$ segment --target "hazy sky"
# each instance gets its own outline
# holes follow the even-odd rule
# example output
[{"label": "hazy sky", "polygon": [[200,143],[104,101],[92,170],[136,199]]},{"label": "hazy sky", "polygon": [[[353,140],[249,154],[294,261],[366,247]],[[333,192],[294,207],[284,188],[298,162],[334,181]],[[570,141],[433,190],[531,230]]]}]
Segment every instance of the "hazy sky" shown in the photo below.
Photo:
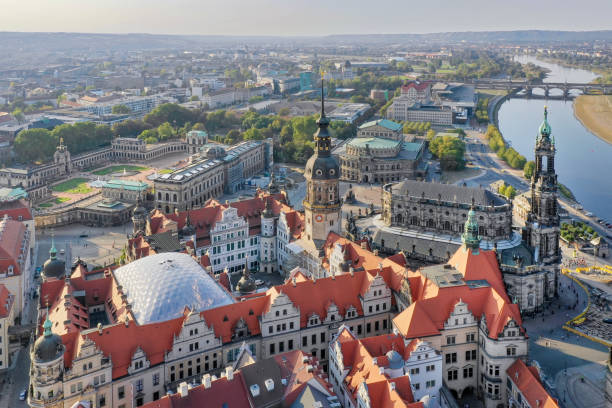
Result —
[{"label": "hazy sky", "polygon": [[85,32],[126,33],[251,35],[311,35],[373,33],[416,33],[454,31],[508,30],[527,29],[580,30],[612,29],[612,0],[305,0],[0,0],[0,31]]}]

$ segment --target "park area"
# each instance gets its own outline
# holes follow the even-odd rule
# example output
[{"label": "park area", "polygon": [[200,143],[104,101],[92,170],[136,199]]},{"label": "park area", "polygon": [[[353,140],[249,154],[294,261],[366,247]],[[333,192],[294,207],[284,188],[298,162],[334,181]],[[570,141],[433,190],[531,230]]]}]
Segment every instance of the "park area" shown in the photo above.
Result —
[{"label": "park area", "polygon": [[95,175],[103,176],[115,173],[119,173],[124,171],[129,172],[136,173],[148,170],[148,167],[131,165],[114,165],[116,166],[111,166],[98,170],[91,172]]},{"label": "park area", "polygon": [[51,187],[52,191],[55,192],[73,194],[85,194],[89,193],[93,191],[93,189],[87,185],[88,180],[84,178],[74,178],[55,185]]}]

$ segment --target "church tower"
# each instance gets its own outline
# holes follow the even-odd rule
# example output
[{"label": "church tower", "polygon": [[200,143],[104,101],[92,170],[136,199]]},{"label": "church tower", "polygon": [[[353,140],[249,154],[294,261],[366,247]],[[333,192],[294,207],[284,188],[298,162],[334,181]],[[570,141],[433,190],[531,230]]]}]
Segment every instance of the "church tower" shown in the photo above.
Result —
[{"label": "church tower", "polygon": [[314,242],[315,246],[320,249],[326,240],[329,232],[339,232],[341,205],[339,194],[339,166],[337,160],[331,155],[331,138],[328,128],[330,123],[324,112],[324,93],[322,78],[321,83],[321,117],[317,120],[318,130],[314,135],[315,147],[314,155],[307,162],[305,168],[305,176],[307,184],[306,198],[303,202],[305,213],[305,235],[307,240]]},{"label": "church tower", "polygon": [[534,249],[534,257],[536,262],[546,265],[558,264],[560,260],[559,238],[560,234],[560,223],[557,208],[557,176],[555,172],[554,163],[556,149],[554,138],[551,134],[551,128],[547,119],[547,110],[545,106],[544,111],[544,119],[539,128],[535,149],[535,167],[531,181],[531,210],[528,216],[528,222],[530,246]]}]

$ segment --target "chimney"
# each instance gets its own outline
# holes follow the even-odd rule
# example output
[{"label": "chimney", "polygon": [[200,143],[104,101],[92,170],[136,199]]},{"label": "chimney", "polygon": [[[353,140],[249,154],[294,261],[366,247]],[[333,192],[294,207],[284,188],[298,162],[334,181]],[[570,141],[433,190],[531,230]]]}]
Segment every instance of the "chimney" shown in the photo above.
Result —
[{"label": "chimney", "polygon": [[395,390],[396,388],[396,384],[394,382],[390,382],[390,386],[391,390]]},{"label": "chimney", "polygon": [[373,253],[376,257],[377,255],[378,257],[379,251],[378,249],[374,249]]},{"label": "chimney", "polygon": [[294,286],[296,286],[296,279],[294,276],[292,279],[292,286],[296,287]]},{"label": "chimney", "polygon": [[189,390],[187,382],[181,382],[179,386],[178,391],[179,395],[183,398],[188,396],[188,390]]},{"label": "chimney", "polygon": [[125,326],[128,327],[129,327],[129,319],[127,315],[125,317]]},{"label": "chimney", "polygon": [[349,270],[350,275],[353,276],[354,276],[354,268],[352,267],[350,267]]},{"label": "chimney", "polygon": [[102,335],[103,333],[103,328],[101,327],[103,327],[101,323],[98,323],[97,326],[98,331],[99,335]]},{"label": "chimney", "polygon": [[202,378],[202,384],[203,384],[205,389],[209,389],[211,386],[211,375],[209,374],[205,374]]},{"label": "chimney", "polygon": [[361,248],[363,249],[367,249],[367,246],[365,241],[362,241],[361,244]]},{"label": "chimney", "polygon": [[226,376],[228,381],[232,381],[234,376],[233,369],[231,366],[227,366],[229,367],[226,367]]}]

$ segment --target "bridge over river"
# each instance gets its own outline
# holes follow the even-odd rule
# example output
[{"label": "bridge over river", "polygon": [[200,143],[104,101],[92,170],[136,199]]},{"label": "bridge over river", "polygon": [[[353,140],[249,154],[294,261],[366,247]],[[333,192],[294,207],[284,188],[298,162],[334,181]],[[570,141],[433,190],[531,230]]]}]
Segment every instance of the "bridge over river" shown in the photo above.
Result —
[{"label": "bridge over river", "polygon": [[584,94],[595,94],[612,95],[612,84],[573,83],[567,82],[546,82],[538,83],[526,81],[511,81],[499,80],[484,79],[472,81],[467,83],[474,85],[478,89],[488,89],[505,90],[509,93],[516,94],[523,90],[527,96],[531,96],[534,89],[539,89],[544,91],[544,96],[549,97],[551,90],[555,89],[562,90],[562,97],[571,97],[570,91],[575,90],[580,91]]}]

